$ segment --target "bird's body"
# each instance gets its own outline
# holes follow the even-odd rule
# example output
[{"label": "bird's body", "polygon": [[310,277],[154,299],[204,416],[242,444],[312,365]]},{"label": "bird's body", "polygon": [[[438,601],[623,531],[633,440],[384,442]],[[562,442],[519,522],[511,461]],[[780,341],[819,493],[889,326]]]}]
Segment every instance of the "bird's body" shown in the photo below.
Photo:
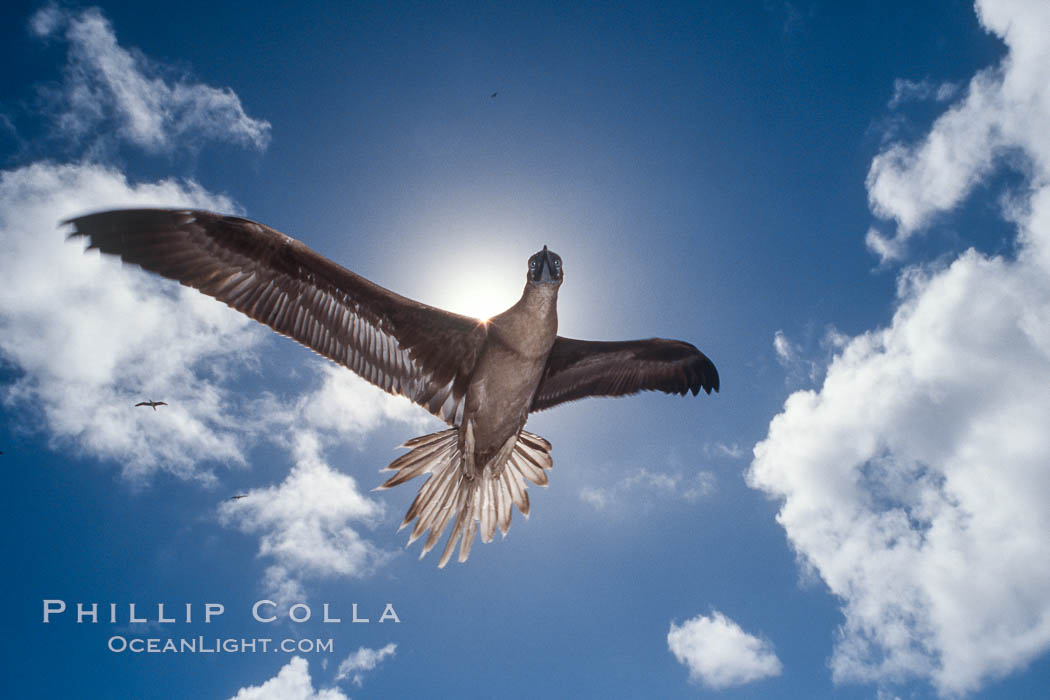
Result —
[{"label": "bird's body", "polygon": [[158,406],[164,406],[168,405],[167,403],[162,401],[157,401],[149,400],[135,404],[136,407],[152,407],[155,412]]},{"label": "bird's body", "polygon": [[660,339],[605,342],[576,340],[558,336],[557,297],[563,278],[561,258],[545,247],[530,258],[524,293],[516,305],[486,322],[447,312],[394,294],[320,256],[300,242],[254,221],[200,211],[147,209],[105,212],[72,219],[73,236],[89,236],[90,246],[202,291],[354,371],[390,393],[404,395],[447,422],[451,428],[405,442],[410,451],[385,468],[395,472],[380,488],[393,487],[422,474],[430,474],[403,520],[402,528],[416,520],[409,543],[430,531],[422,552],[429,552],[453,518],[453,529],[438,565],[443,567],[460,541],[459,561],[466,561],[477,529],[486,543],[498,528],[506,535],[514,505],[527,517],[530,506],[525,481],[545,486],[552,463],[549,442],[523,429],[531,412],[589,396],[620,396],[648,389],[680,394],[718,391],[718,373],[709,359],[688,342]]},{"label": "bird's body", "polygon": [[433,474],[406,513],[402,527],[416,519],[410,543],[429,530],[431,534],[423,546],[423,555],[435,545],[446,525],[457,517],[439,564],[443,566],[460,540],[460,562],[467,559],[478,524],[483,542],[491,541],[497,526],[505,536],[510,524],[512,504],[527,517],[529,508],[525,479],[542,486],[548,482],[544,471],[552,466],[548,442],[523,430],[552,347],[557,337],[557,292],[561,283],[560,258],[545,249],[533,257],[537,264],[518,303],[485,323],[485,340],[470,373],[465,393],[462,419],[454,430],[443,431],[405,444],[415,449],[387,467],[397,472],[381,488],[392,487],[427,471]]},{"label": "bird's body", "polygon": [[520,301],[508,310],[490,319],[488,325],[487,341],[475,367],[466,393],[464,417],[460,430],[460,444],[464,443],[467,426],[471,425],[474,438],[474,460],[478,469],[484,467],[506,442],[524,427],[536,389],[542,377],[548,356],[557,336],[557,286],[553,284],[544,287],[528,285]]}]

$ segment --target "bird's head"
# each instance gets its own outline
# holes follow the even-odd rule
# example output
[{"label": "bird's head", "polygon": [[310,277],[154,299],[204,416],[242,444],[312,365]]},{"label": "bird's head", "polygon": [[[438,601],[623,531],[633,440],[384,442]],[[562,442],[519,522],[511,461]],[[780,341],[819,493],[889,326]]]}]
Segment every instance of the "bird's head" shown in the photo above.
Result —
[{"label": "bird's head", "polygon": [[563,279],[562,261],[559,255],[549,250],[545,244],[542,250],[530,257],[527,279],[530,284],[543,285],[560,285]]}]

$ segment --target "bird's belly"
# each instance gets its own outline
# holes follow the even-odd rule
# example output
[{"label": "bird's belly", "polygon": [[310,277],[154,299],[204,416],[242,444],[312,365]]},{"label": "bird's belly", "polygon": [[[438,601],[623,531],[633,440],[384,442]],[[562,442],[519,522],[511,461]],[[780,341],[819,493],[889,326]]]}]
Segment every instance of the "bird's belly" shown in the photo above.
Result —
[{"label": "bird's belly", "polygon": [[464,423],[471,421],[473,430],[475,462],[480,470],[495,455],[509,438],[517,434],[525,424],[534,394],[543,370],[544,362],[540,360],[520,357],[512,352],[487,352],[480,362],[466,396]]}]

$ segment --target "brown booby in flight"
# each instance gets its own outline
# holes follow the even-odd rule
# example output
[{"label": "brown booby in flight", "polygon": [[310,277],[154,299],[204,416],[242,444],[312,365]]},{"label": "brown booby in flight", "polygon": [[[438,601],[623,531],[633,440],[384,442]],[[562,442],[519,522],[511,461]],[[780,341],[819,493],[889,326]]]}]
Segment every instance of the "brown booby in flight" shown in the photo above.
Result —
[{"label": "brown booby in flight", "polygon": [[163,401],[157,402],[159,401],[148,400],[150,401],[145,401],[135,404],[136,407],[145,406],[152,407],[155,412],[158,406],[164,406],[169,405]]},{"label": "brown booby in flight", "polygon": [[434,547],[449,522],[455,521],[438,566],[444,566],[460,540],[459,561],[466,561],[479,526],[482,541],[491,542],[496,528],[507,534],[513,504],[527,517],[530,507],[525,480],[546,486],[551,444],[523,429],[529,413],[585,397],[630,395],[646,389],[680,394],[718,391],[720,378],[712,362],[693,345],[679,340],[656,339],[608,342],[577,340],[558,336],[556,302],[563,275],[561,258],[545,247],[530,258],[523,297],[505,312],[484,321],[441,310],[395,294],[343,268],[294,239],[255,221],[202,211],[145,209],[103,212],[71,219],[73,237],[84,236],[92,247],[199,290],[346,367],[390,393],[406,396],[453,427],[407,441],[403,446],[412,449],[385,468],[395,472],[380,488],[392,487],[425,473],[431,474],[410,507],[400,527],[415,521],[409,545],[429,530],[422,555]]}]

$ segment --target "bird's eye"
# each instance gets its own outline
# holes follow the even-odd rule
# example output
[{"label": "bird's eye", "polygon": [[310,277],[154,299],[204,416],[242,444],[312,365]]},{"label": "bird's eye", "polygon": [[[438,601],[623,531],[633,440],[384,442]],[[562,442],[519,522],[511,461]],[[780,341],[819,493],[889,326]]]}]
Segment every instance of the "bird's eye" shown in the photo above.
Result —
[{"label": "bird's eye", "polygon": [[537,261],[535,260],[530,260],[530,268],[535,269],[537,265]]},{"label": "bird's eye", "polygon": [[553,262],[554,267],[560,267],[561,263],[561,260],[559,259],[555,259]]}]

